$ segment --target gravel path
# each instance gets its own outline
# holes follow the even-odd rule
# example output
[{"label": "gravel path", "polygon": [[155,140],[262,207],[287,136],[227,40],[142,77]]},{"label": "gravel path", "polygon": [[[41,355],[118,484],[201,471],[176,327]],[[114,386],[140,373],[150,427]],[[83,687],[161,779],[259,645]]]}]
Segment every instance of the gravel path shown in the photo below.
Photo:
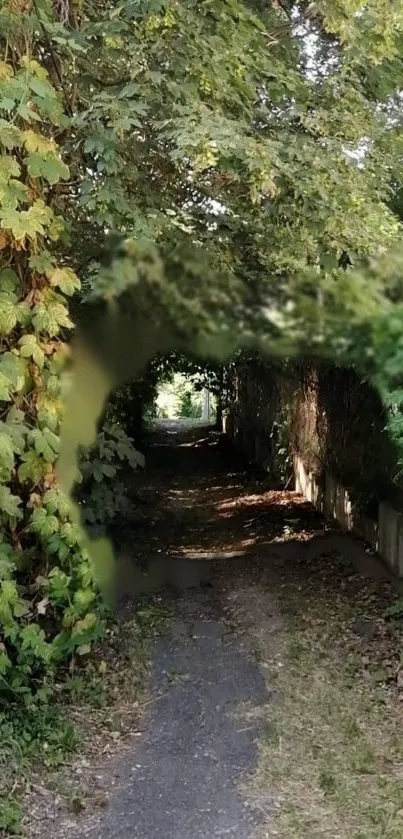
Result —
[{"label": "gravel path", "polygon": [[[257,766],[258,741],[270,714],[270,700],[264,674],[248,633],[234,621],[223,591],[229,579],[239,595],[243,592],[233,573],[244,565],[244,521],[235,522],[219,512],[219,505],[236,501],[243,483],[250,481],[254,474],[214,432],[200,424],[181,422],[159,423],[147,454],[147,467],[141,493],[145,515],[134,539],[129,540],[121,560],[120,593],[131,595],[157,589],[162,607],[168,607],[171,617],[165,633],[154,642],[147,708],[140,727],[123,749],[104,759],[99,755],[87,762],[85,756],[64,773],[67,783],[82,784],[85,807],[76,814],[64,812],[63,795],[54,797],[50,792],[36,803],[30,837],[58,835],[64,839],[207,839],[214,837],[252,839],[272,810],[271,796],[256,795],[250,780]],[[105,806],[90,806],[89,789],[95,785],[105,792]]]},{"label": "gravel path", "polygon": [[267,699],[264,681],[258,667],[244,649],[242,639],[228,629],[213,605],[209,594],[192,592],[178,600],[170,632],[157,643],[154,657],[151,690],[155,698],[145,734],[116,766],[113,791],[104,819],[86,835],[94,839],[201,839],[220,837],[248,839],[262,819],[262,812],[247,795],[240,792],[239,784],[255,766],[259,718],[254,723],[237,717],[241,704],[264,705]]}]

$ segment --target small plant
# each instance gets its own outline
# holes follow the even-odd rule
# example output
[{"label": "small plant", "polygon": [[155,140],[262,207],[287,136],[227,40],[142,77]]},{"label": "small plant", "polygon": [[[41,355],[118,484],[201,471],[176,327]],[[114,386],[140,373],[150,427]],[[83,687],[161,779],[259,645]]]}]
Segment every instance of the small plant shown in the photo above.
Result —
[{"label": "small plant", "polygon": [[356,748],[352,757],[351,766],[354,772],[365,775],[374,773],[375,757],[374,752],[371,746],[363,740]]},{"label": "small plant", "polygon": [[388,607],[386,607],[383,613],[384,618],[398,619],[403,619],[403,597],[399,597],[393,601]]},{"label": "small plant", "polygon": [[105,422],[97,438],[96,443],[91,450],[82,452],[80,467],[82,476],[82,481],[77,494],[82,507],[84,520],[92,524],[106,524],[128,511],[129,503],[127,498],[126,487],[123,475],[129,468],[133,470],[144,466],[144,457],[135,447],[132,440],[126,433],[121,426],[116,423]]},{"label": "small plant", "polygon": [[21,817],[22,816],[21,807],[12,795],[5,795],[0,802],[0,835],[8,837],[19,835],[20,831]]},{"label": "small plant", "polygon": [[335,793],[337,788],[337,784],[336,779],[332,772],[325,769],[320,772],[319,779],[319,785],[325,795],[330,795]]},{"label": "small plant", "polygon": [[188,680],[188,675],[174,669],[172,670],[166,671],[166,677],[169,684],[174,686],[182,684]]},{"label": "small plant", "polygon": [[[188,418],[200,418],[202,412],[200,398],[196,399],[194,394],[189,390],[185,390],[181,396],[179,402],[179,415]],[[196,392],[196,397],[199,396]]]},{"label": "small plant", "polygon": [[275,720],[270,720],[264,728],[263,735],[265,741],[273,745],[278,746],[280,742],[280,732],[277,724]]}]

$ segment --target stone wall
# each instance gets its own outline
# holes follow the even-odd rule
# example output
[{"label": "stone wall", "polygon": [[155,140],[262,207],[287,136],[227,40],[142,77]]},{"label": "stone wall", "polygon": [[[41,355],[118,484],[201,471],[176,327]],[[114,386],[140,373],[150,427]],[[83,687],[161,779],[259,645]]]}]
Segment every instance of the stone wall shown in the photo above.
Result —
[{"label": "stone wall", "polygon": [[378,505],[378,513],[376,519],[371,518],[358,514],[352,503],[347,490],[329,472],[325,472],[324,481],[319,485],[317,481],[317,477],[304,462],[301,455],[294,455],[294,465],[295,489],[328,517],[336,519],[343,529],[350,531],[365,541],[379,554],[396,576],[403,577],[403,513],[388,503],[382,502]]}]

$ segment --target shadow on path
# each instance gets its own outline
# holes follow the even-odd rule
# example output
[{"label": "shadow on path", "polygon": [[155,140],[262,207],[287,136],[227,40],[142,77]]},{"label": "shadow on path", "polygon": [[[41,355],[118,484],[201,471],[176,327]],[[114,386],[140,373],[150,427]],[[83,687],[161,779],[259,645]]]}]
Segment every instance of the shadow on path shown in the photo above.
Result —
[{"label": "shadow on path", "polygon": [[[133,530],[121,552],[118,593],[129,598],[142,591],[157,592],[157,601],[171,609],[170,628],[156,643],[153,653],[149,708],[142,730],[125,751],[97,768],[100,784],[110,792],[107,811],[84,812],[79,819],[59,821],[57,832],[60,837],[100,839],[211,839],[216,836],[243,839],[272,835],[265,832],[276,804],[270,789],[257,788],[248,782],[256,767],[259,741],[270,721],[275,692],[268,676],[271,665],[260,660],[257,648],[263,639],[266,662],[278,661],[284,640],[284,628],[277,604],[279,592],[289,586],[300,590],[308,579],[310,595],[326,599],[347,580],[346,599],[362,586],[362,577],[345,569],[369,561],[362,546],[328,528],[320,515],[294,492],[271,489],[267,475],[249,466],[214,430],[202,426],[168,422],[159,425],[148,446],[144,478],[135,477],[135,489],[142,493],[144,518]],[[295,598],[295,617],[303,612],[303,602]],[[326,559],[336,551],[343,561]]]}]

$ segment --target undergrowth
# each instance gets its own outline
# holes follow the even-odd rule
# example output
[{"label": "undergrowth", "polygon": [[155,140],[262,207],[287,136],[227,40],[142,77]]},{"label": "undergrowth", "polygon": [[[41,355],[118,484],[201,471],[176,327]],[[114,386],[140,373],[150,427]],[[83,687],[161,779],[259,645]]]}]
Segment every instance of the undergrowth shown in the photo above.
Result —
[{"label": "undergrowth", "polygon": [[37,786],[41,783],[62,791],[61,796],[66,807],[74,812],[82,806],[87,791],[81,790],[79,803],[76,794],[71,792],[67,779],[63,777],[64,767],[72,761],[97,748],[101,751],[112,738],[114,746],[127,735],[140,716],[147,678],[150,643],[165,626],[167,612],[156,599],[142,598],[134,607],[131,603],[124,618],[110,626],[103,641],[96,647],[87,663],[78,665],[59,682],[49,702],[26,709],[17,704],[0,711],[0,837],[23,836],[34,816],[35,808],[30,805]]}]

